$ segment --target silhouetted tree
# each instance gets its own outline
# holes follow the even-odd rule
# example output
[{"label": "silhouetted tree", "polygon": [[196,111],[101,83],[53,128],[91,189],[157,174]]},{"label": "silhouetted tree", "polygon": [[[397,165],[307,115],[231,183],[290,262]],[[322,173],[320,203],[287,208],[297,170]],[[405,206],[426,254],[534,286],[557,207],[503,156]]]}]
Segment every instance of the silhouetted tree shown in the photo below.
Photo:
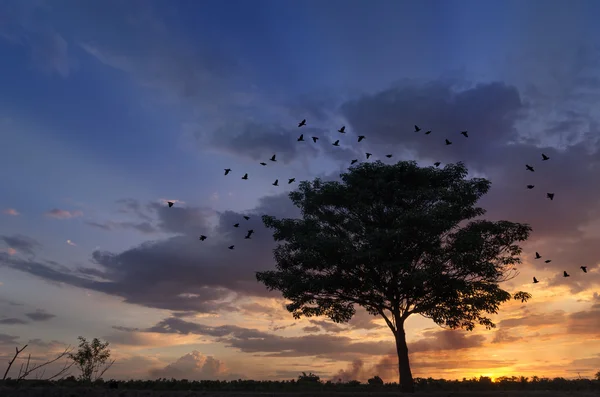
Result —
[{"label": "silhouetted tree", "polygon": [[[515,265],[520,262],[521,247],[514,243],[527,240],[531,229],[529,225],[505,221],[471,220],[484,214],[485,210],[474,205],[488,191],[492,183],[482,178],[466,179],[468,172],[462,163],[448,165],[442,169],[417,166],[416,162],[404,161],[391,166],[378,162],[357,165],[341,176],[342,182],[304,181],[288,196],[302,212],[302,219],[279,219],[265,215],[262,220],[267,227],[274,229],[274,240],[280,242],[274,252],[278,270],[257,272],[256,277],[270,290],[278,290],[292,302],[286,306],[295,318],[325,315],[337,323],[348,322],[355,313],[355,304],[364,307],[371,315],[381,315],[394,334],[399,362],[399,376],[402,392],[414,392],[414,384],[409,362],[404,323],[411,314],[420,314],[447,328],[472,330],[477,322],[491,329],[495,324],[485,314],[496,314],[500,304],[511,299],[511,294],[497,285],[509,279]],[[513,298],[525,301],[532,295],[520,291]]]},{"label": "silhouetted tree", "polygon": [[368,379],[368,384],[373,385],[383,385],[384,383],[384,381],[377,375],[372,378]]},{"label": "silhouetted tree", "polygon": [[79,336],[80,344],[76,354],[69,353],[69,357],[81,371],[80,380],[87,382],[92,382],[101,378],[104,373],[114,364],[115,360],[107,364],[105,363],[110,357],[111,353],[109,347],[108,349],[109,342],[102,343],[98,338],[94,338],[90,344],[84,337]]},{"label": "silhouetted tree", "polygon": [[600,381],[600,371],[598,371],[595,375],[596,380]]}]

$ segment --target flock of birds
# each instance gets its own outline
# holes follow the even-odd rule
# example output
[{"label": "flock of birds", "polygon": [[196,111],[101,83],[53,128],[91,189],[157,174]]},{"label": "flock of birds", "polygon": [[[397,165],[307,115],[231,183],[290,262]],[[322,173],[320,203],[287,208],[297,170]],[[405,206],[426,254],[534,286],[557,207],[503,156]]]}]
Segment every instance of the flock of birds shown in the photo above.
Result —
[{"label": "flock of birds", "polygon": [[[245,239],[250,239],[255,230],[251,229],[247,231]],[[525,167],[527,171],[535,172],[534,167],[526,163]],[[225,176],[229,175],[232,170],[229,167],[223,170]],[[555,195],[554,193],[547,193],[546,196],[548,199],[553,200]],[[306,126],[306,119],[303,119],[298,125],[299,128],[305,126]],[[357,140],[358,144],[366,138],[364,135],[359,135]],[[546,161],[551,158],[542,152],[542,161]],[[300,142],[304,142],[304,134],[301,134],[296,141]],[[467,138],[469,138],[468,131],[461,131],[460,134]],[[272,162],[277,162],[276,154],[274,154],[269,160]],[[198,240],[205,241],[208,237],[204,235],[200,235]],[[339,133],[344,134],[346,133],[344,125],[338,131]],[[316,143],[319,139],[319,137],[311,136],[313,143]],[[445,139],[445,146],[452,145],[451,140]],[[580,269],[585,273],[587,273],[587,266],[580,266]],[[338,139],[331,145],[339,147],[340,140]],[[243,180],[248,180],[248,173],[246,173],[240,178]],[[535,259],[540,259],[543,257],[537,252],[535,252]],[[367,152],[365,153],[367,161],[372,155],[372,153]],[[421,128],[415,125],[415,133],[421,132]],[[167,201],[168,207],[173,207],[174,203],[173,201]],[[528,184],[526,189],[533,189],[536,185]],[[275,186],[279,186],[279,181],[277,178],[272,185]],[[570,277],[567,271],[563,271],[563,277]],[[535,277],[533,277],[533,284],[539,283],[539,280]],[[295,182],[295,178],[288,179],[288,184]],[[353,159],[350,164],[352,165],[359,161],[358,159]],[[433,131],[429,130],[423,133],[428,136]],[[435,167],[439,167],[441,163],[438,161],[434,163]],[[240,224],[236,222],[232,227],[239,228]],[[243,217],[247,222],[251,217],[243,215]],[[393,154],[386,154],[384,157],[391,158]],[[267,166],[267,162],[260,162],[260,165]],[[232,245],[227,248],[233,250],[236,245]],[[550,263],[551,259],[546,259],[544,263]]]}]

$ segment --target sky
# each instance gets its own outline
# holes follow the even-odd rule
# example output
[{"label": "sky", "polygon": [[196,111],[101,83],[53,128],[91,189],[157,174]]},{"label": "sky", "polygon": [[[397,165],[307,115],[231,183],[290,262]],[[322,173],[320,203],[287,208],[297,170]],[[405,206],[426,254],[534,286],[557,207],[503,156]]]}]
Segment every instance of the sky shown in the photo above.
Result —
[{"label": "sky", "polygon": [[[529,376],[592,377],[600,368],[600,156],[600,49],[599,3],[594,1],[369,1],[141,1],[7,0],[0,3],[0,362],[11,357],[15,347],[27,344],[34,360],[51,358],[80,336],[109,340],[115,364],[104,378],[125,379],[293,379],[303,371],[316,373],[324,380],[365,380],[377,374],[387,382],[398,381],[393,337],[383,320],[360,309],[348,324],[335,324],[326,318],[292,319],[279,292],[270,292],[255,280],[255,272],[274,268],[272,234],[261,224],[260,215],[299,216],[287,195],[301,180],[336,180],[353,159],[373,161],[415,160],[420,164],[464,162],[472,175],[491,179],[492,189],[480,202],[489,219],[529,223],[534,229],[524,248],[518,277],[501,285],[510,292],[525,290],[534,296],[528,303],[510,302],[501,307],[494,330],[447,331],[424,318],[412,315],[405,324],[414,377]],[[248,228],[257,231],[250,241],[242,238]],[[551,263],[533,259],[536,251]],[[295,141],[302,132],[307,142]]]}]

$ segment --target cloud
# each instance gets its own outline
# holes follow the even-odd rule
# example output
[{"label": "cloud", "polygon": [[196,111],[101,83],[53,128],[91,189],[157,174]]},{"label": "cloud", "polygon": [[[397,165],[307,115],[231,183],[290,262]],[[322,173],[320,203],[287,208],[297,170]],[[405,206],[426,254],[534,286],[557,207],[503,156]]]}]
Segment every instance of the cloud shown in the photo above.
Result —
[{"label": "cloud", "polygon": [[25,315],[34,321],[46,321],[55,317],[57,316],[55,315],[44,312],[46,311],[39,309],[34,312],[30,313],[26,313]]},{"label": "cloud", "polygon": [[[339,110],[348,121],[348,130],[367,136],[360,150],[383,154],[383,144],[389,152],[402,151],[428,165],[440,160],[443,164],[463,161],[470,170],[484,175],[492,181],[491,191],[481,199],[480,205],[488,210],[486,217],[490,219],[503,219],[530,224],[534,231],[525,246],[524,259],[532,258],[535,251],[539,251],[547,258],[555,259],[549,264],[539,261],[528,261],[539,270],[551,270],[561,274],[563,270],[577,271],[581,263],[593,268],[599,264],[594,248],[600,241],[600,204],[596,199],[600,194],[600,185],[592,183],[600,168],[600,154],[597,150],[600,122],[591,115],[563,113],[559,121],[550,118],[544,123],[537,119],[535,111],[540,109],[540,98],[524,95],[517,87],[501,82],[472,85],[460,89],[451,81],[442,79],[426,83],[404,82],[386,90],[345,102]],[[548,132],[571,120],[577,120],[568,133],[574,136],[559,144],[554,133]],[[590,272],[585,280],[581,274],[581,285],[575,292],[600,284],[597,274]],[[556,279],[556,283],[574,283],[573,279]],[[545,195],[548,191],[557,194],[552,202]],[[469,130],[469,139],[459,135],[462,130]],[[526,171],[525,164],[534,165],[535,172]],[[547,154],[551,160],[542,162],[541,153]],[[414,132],[414,123],[423,129],[418,133]],[[454,142],[449,147],[443,143],[446,138]],[[529,183],[536,187],[531,190],[526,189]],[[536,132],[536,139],[532,139],[531,130]],[[422,133],[428,130],[433,131],[429,136]]]},{"label": "cloud", "polygon": [[74,211],[63,210],[55,208],[45,213],[45,216],[57,219],[69,219],[82,216],[83,212],[78,210]]},{"label": "cloud", "polygon": [[120,229],[130,229],[138,231],[144,234],[152,234],[157,233],[158,230],[152,225],[148,222],[134,223],[136,222],[126,222],[110,221],[103,223],[88,221],[84,222],[88,225],[108,231],[112,231]]},{"label": "cloud", "polygon": [[3,210],[3,213],[7,215],[13,216],[17,216],[21,214],[17,211],[18,210],[12,208],[8,208],[8,209]]},{"label": "cloud", "polygon": [[20,337],[11,335],[0,333],[0,345],[14,345],[19,343],[18,339]]},{"label": "cloud", "polygon": [[473,348],[482,346],[486,338],[482,335],[472,335],[468,336],[466,332],[458,330],[438,330],[434,331],[428,331],[424,333],[425,337],[409,344],[411,353],[427,352],[432,351],[457,350]]},{"label": "cloud", "polygon": [[589,310],[585,310],[571,313],[567,313],[561,310],[548,313],[528,313],[522,316],[505,319],[498,323],[498,332],[512,329],[522,327],[529,329],[537,329],[558,326],[566,330],[566,335],[591,335],[595,337],[600,337],[600,304],[594,303]]},{"label": "cloud", "polygon": [[[294,129],[275,124],[265,124],[254,122],[245,122],[238,125],[226,125],[217,129],[210,142],[214,148],[223,150],[234,155],[246,157],[255,160],[268,160],[273,154],[277,154],[277,160],[287,165],[298,157],[314,157],[319,153],[310,137],[314,136],[323,137],[325,130],[319,128],[309,127],[298,128]],[[297,142],[298,137],[303,133],[305,142]]]},{"label": "cloud", "polygon": [[159,378],[168,378],[195,380],[236,380],[244,377],[238,374],[231,374],[223,362],[211,356],[206,356],[195,350],[178,359],[174,362],[161,369],[154,369],[150,370],[150,377],[154,379]]},{"label": "cloud", "polygon": [[6,318],[1,320],[0,319],[0,324],[9,325],[23,324],[27,324],[28,322],[24,320],[16,318]]},{"label": "cloud", "polygon": [[0,37],[15,45],[26,47],[29,51],[34,66],[43,72],[51,74],[55,73],[64,78],[68,77],[76,64],[75,60],[69,55],[69,46],[63,36],[42,20],[49,10],[40,2],[10,2],[2,5],[2,13],[9,22],[0,24]]},{"label": "cloud", "polygon": [[65,241],[67,242],[66,243],[69,245],[73,246],[77,246],[78,245],[69,239]]},{"label": "cloud", "polygon": [[[277,296],[255,280],[255,272],[272,268],[273,264],[272,250],[274,246],[271,232],[262,225],[261,214],[296,216],[300,213],[292,204],[286,194],[262,198],[257,207],[247,213],[251,219],[247,221],[242,218],[243,214],[231,211],[216,213],[208,209],[191,207],[166,207],[156,203],[146,205],[149,212],[153,212],[157,218],[157,228],[164,232],[172,233],[177,235],[163,240],[149,241],[120,253],[93,251],[92,258],[98,267],[92,275],[88,268],[70,269],[60,269],[56,266],[41,262],[29,262],[0,255],[0,264],[48,279],[121,297],[127,302],[151,307],[176,311],[195,311],[201,313],[215,313],[220,310],[231,311],[238,310],[232,302],[243,296]],[[250,240],[243,239],[247,229],[254,229],[255,233]],[[218,216],[218,221],[214,229],[209,221],[211,216]],[[202,243],[197,239],[200,234],[208,235],[208,239]],[[233,223],[241,223],[241,229],[232,228]],[[103,281],[92,280],[89,276],[100,277]],[[231,244],[237,247],[233,250],[226,249]]]},{"label": "cloud", "polygon": [[11,236],[0,236],[0,240],[4,241],[5,244],[9,247],[8,251],[9,255],[13,255],[17,252],[22,252],[31,255],[35,255],[35,253],[42,245],[36,240],[26,236],[18,234]]}]

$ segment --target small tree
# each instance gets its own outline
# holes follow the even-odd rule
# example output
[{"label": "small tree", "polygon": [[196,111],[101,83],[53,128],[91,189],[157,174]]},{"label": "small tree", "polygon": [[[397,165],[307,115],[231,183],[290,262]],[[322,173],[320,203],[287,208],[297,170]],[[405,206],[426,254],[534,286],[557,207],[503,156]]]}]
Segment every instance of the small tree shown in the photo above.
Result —
[{"label": "small tree", "polygon": [[107,364],[106,363],[109,358],[111,353],[109,347],[108,349],[109,342],[102,343],[99,339],[94,338],[91,344],[83,337],[79,335],[80,344],[76,354],[69,353],[69,357],[81,371],[79,379],[88,382],[93,382],[101,378],[104,373],[114,364],[115,360]]},{"label": "small tree", "polygon": [[[274,251],[277,271],[257,272],[256,276],[268,289],[281,291],[284,298],[293,301],[286,306],[295,318],[325,315],[337,323],[349,321],[355,313],[355,305],[363,306],[370,314],[382,316],[395,338],[402,392],[414,392],[414,383],[410,367],[404,325],[410,315],[419,314],[429,318],[442,327],[472,330],[476,323],[492,328],[496,326],[485,313],[496,314],[500,304],[511,299],[511,294],[497,285],[511,278],[509,274],[520,261],[521,248],[514,242],[525,241],[531,230],[529,225],[505,221],[471,220],[484,214],[485,210],[474,205],[488,191],[492,183],[482,178],[465,179],[468,172],[462,163],[448,165],[442,169],[417,166],[416,162],[404,161],[390,166],[378,161],[351,167],[349,172],[341,175],[342,182],[303,181],[289,197],[302,212],[302,219],[279,219],[265,215],[262,220],[266,226],[273,229],[275,241],[281,242]],[[532,295],[520,291],[512,297],[526,302]]]},{"label": "small tree", "polygon": [[372,378],[368,379],[368,384],[373,385],[383,385],[384,383],[384,381],[377,375]]},{"label": "small tree", "polygon": [[596,380],[600,381],[600,371],[598,371],[595,375]]}]

